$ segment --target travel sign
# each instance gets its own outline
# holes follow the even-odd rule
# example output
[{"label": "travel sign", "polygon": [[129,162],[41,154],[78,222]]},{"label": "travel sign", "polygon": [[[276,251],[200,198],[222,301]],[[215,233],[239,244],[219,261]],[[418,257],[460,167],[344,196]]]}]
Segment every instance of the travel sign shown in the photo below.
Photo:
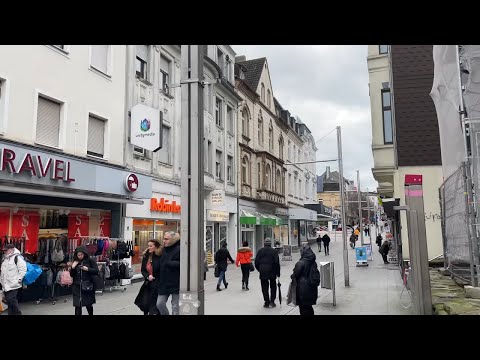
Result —
[{"label": "travel sign", "polygon": [[162,125],[163,115],[161,111],[142,104],[136,104],[131,110],[131,129],[130,140],[131,144],[145,149],[149,151],[156,152],[162,148]]}]

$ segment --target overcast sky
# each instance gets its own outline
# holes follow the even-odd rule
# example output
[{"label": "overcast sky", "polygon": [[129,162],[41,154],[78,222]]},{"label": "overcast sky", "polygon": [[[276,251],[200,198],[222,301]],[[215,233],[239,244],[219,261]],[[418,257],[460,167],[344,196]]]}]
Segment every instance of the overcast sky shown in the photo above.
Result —
[{"label": "overcast sky", "polygon": [[[344,177],[357,182],[355,170],[360,170],[361,190],[376,190],[377,184],[372,175],[373,159],[371,148],[372,135],[371,130],[370,107],[368,89],[367,46],[320,45],[231,45],[238,55],[245,55],[248,60],[263,57],[267,58],[270,71],[273,93],[284,109],[288,109],[291,114],[299,116],[308,127],[316,141],[333,130],[339,124],[342,130],[342,138],[344,169]],[[318,143],[317,160],[337,158],[336,130]],[[317,163],[317,175],[323,174],[327,165],[333,170],[338,170],[337,163]]]}]

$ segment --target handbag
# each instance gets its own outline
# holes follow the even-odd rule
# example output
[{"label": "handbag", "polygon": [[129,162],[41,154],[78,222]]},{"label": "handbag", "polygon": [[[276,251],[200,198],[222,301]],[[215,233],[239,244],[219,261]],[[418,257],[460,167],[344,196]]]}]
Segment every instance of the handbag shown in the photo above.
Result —
[{"label": "handbag", "polygon": [[215,264],[214,269],[214,275],[217,279],[220,275],[220,270],[217,264]]},{"label": "handbag", "polygon": [[94,289],[94,283],[89,280],[83,280],[81,283],[81,290],[84,291],[93,291]]},{"label": "handbag", "polygon": [[253,263],[250,262],[249,265],[249,271],[251,272],[255,271],[255,267],[254,267]]},{"label": "handbag", "polygon": [[291,282],[289,285],[287,296],[287,305],[295,307],[296,305],[296,280],[294,279],[293,278]]}]

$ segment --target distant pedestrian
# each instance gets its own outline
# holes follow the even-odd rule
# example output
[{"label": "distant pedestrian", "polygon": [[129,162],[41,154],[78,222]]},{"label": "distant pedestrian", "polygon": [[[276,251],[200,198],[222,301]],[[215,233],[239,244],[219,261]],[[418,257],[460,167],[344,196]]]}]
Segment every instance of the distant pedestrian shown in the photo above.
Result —
[{"label": "distant pedestrian", "polygon": [[354,233],[357,239],[358,239],[358,238],[360,234],[360,232],[359,227],[357,227],[354,231]]},{"label": "distant pedestrian", "polygon": [[324,246],[325,255],[329,255],[329,248],[330,238],[328,234],[326,232],[322,239]]},{"label": "distant pedestrian", "polygon": [[75,248],[73,263],[66,263],[71,267],[70,272],[73,282],[72,286],[73,304],[75,308],[75,315],[82,315],[82,307],[86,307],[88,315],[93,315],[93,306],[96,302],[95,293],[95,278],[99,272],[97,264],[94,258],[89,256],[87,249],[83,246]]},{"label": "distant pedestrian", "polygon": [[226,280],[225,274],[227,270],[228,263],[227,260],[229,260],[234,265],[234,261],[231,256],[227,248],[227,243],[222,240],[221,247],[215,254],[215,261],[216,265],[219,269],[219,277],[216,290],[221,291],[220,287],[222,280],[226,290],[228,286],[228,282]]},{"label": "distant pedestrian", "polygon": [[248,241],[244,241],[242,244],[242,247],[239,248],[237,252],[236,263],[236,267],[241,266],[242,276],[242,290],[249,290],[248,283],[249,285],[249,278],[251,266],[253,266],[251,259],[253,255],[252,249],[248,245]]},{"label": "distant pedestrian", "polygon": [[8,315],[22,315],[19,306],[17,298],[18,290],[22,288],[22,282],[27,270],[26,262],[20,254],[19,250],[15,248],[13,244],[7,244],[3,247],[4,255],[1,265],[0,278],[0,283],[1,283],[5,300],[8,306]]},{"label": "distant pedestrian", "polygon": [[388,241],[389,240],[385,240],[381,246],[379,250],[379,251],[382,256],[384,263],[385,264],[389,264],[387,257],[388,253],[390,249],[390,245]]},{"label": "distant pedestrian", "polygon": [[378,246],[380,248],[382,244],[383,236],[382,238],[381,234],[378,234],[376,238],[376,243]]},{"label": "distant pedestrian", "polygon": [[[271,247],[271,238],[265,238],[264,243],[264,247],[259,250],[255,259],[255,267],[260,274],[259,276],[261,283],[262,291],[264,299],[264,308],[272,307],[276,307],[275,301],[276,297],[276,278],[280,276],[280,267],[279,256],[276,250]],[[268,290],[270,284],[270,297]]]},{"label": "distant pedestrian", "polygon": [[322,241],[322,237],[321,233],[319,233],[316,241],[317,243],[319,253],[320,251],[321,253]]},{"label": "distant pedestrian", "polygon": [[296,279],[296,303],[299,307],[301,317],[302,316],[313,316],[314,314],[313,306],[316,302],[318,297],[318,285],[315,285],[310,282],[310,271],[312,266],[317,266],[315,261],[316,257],[310,247],[306,243],[301,250],[301,258],[295,265],[291,279]]},{"label": "distant pedestrian", "polygon": [[353,233],[352,233],[349,240],[350,240],[350,245],[352,249],[355,248],[355,244],[357,239],[357,236]]},{"label": "distant pedestrian", "polygon": [[159,311],[156,305],[158,296],[157,289],[157,283],[159,279],[160,267],[160,259],[162,251],[161,243],[158,240],[152,239],[148,241],[148,246],[143,255],[141,266],[141,272],[144,278],[144,282],[134,303],[143,311],[144,315],[158,315]]},{"label": "distant pedestrian", "polygon": [[166,304],[170,295],[171,295],[172,315],[179,315],[179,299],[180,265],[180,234],[170,231],[165,233],[163,241],[163,247],[162,254],[160,258],[160,265],[159,280],[157,286],[158,295],[157,300],[157,307],[160,311],[160,315],[170,315]]},{"label": "distant pedestrian", "polygon": [[209,270],[208,269],[208,261],[206,252],[204,249],[204,282],[206,279],[206,274]]}]

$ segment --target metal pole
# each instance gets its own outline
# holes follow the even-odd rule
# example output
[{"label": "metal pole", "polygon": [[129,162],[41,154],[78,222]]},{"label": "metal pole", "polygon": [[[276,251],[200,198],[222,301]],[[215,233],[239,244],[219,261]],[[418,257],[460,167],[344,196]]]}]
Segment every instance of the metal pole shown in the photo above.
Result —
[{"label": "metal pole", "polygon": [[334,262],[331,262],[331,280],[333,296],[333,306],[336,306],[336,302],[335,285],[335,277],[334,266]]},{"label": "metal pole", "polygon": [[357,191],[358,197],[358,201],[359,221],[359,228],[361,240],[361,244],[363,247],[364,243],[363,229],[362,222],[362,212],[361,205],[362,203],[361,198],[360,183],[359,170],[357,170],[357,184],[358,188]]},{"label": "metal pole", "polygon": [[180,288],[180,315],[204,315],[203,257],[204,249],[204,156],[203,141],[204,133],[203,102],[203,56],[206,45],[181,45],[181,125],[182,132],[181,177],[181,204],[182,208],[181,217]]},{"label": "metal pole", "polygon": [[340,194],[341,208],[342,226],[343,248],[344,275],[344,280],[345,286],[349,287],[349,267],[348,258],[347,235],[346,230],[345,201],[344,196],[345,198],[343,175],[342,147],[341,134],[341,127],[337,125],[337,141],[338,157],[339,175],[340,179],[339,180]]},{"label": "metal pole", "polygon": [[474,283],[476,283],[474,260],[473,248],[472,239],[472,234],[470,226],[471,222],[469,218],[469,201],[468,188],[468,184],[466,179],[468,175],[467,171],[467,167],[464,161],[462,165],[463,167],[464,184],[465,200],[465,206],[467,226],[467,235],[469,240],[468,242],[470,257],[470,264],[471,280],[472,286],[478,286]]},{"label": "metal pole", "polygon": [[[367,211],[368,213],[367,218],[367,222],[368,232],[370,243],[371,245],[372,243],[372,237],[370,233],[371,229],[370,222],[370,215],[369,198],[369,192],[367,187]],[[373,252],[373,248],[372,246],[372,250]]]}]

